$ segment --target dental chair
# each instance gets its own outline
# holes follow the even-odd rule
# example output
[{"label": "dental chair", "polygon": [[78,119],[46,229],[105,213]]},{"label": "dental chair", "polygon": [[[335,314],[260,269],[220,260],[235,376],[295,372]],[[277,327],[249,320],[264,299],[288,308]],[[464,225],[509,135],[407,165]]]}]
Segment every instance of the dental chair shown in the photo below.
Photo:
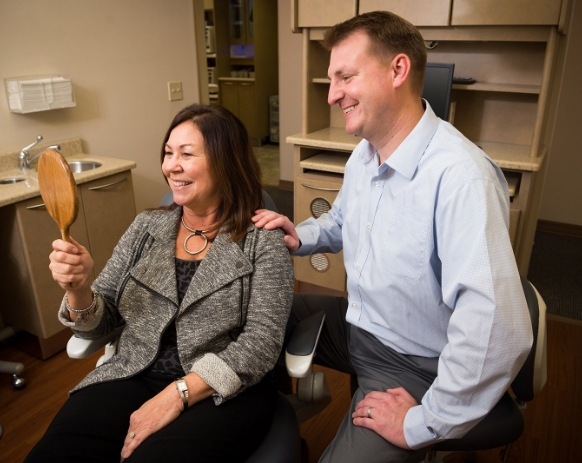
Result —
[{"label": "dental chair", "polygon": [[[424,458],[424,463],[434,463],[442,461],[443,457],[452,452],[463,452],[466,462],[477,462],[475,454],[481,451],[499,448],[499,460],[503,462],[507,461],[511,445],[522,435],[525,425],[523,414],[527,404],[543,389],[547,380],[547,347],[546,324],[546,304],[536,288],[526,279],[522,277],[521,282],[530,314],[533,334],[533,342],[529,355],[511,385],[510,389],[502,397],[495,407],[471,431],[461,438],[442,441],[428,450]],[[357,386],[356,377],[352,377],[352,392]]]},{"label": "dental chair", "polygon": [[[284,362],[290,378],[296,378],[296,394],[279,393],[274,414],[269,431],[261,444],[244,463],[301,463],[302,459],[301,438],[298,424],[318,413],[329,404],[331,400],[328,387],[323,372],[313,372],[312,366],[315,349],[326,316],[322,312],[313,315],[295,327],[286,344]],[[119,337],[123,328],[122,327],[97,340],[88,340],[73,336],[69,339],[66,350],[69,358],[80,359],[87,358],[104,348],[104,353],[97,361],[97,367],[115,354]],[[263,207],[272,210],[277,210],[275,203],[267,193],[263,190]],[[168,192],[161,201],[160,206],[172,205],[172,193]]]},{"label": "dental chair", "polygon": [[[285,350],[285,364],[290,377],[297,378],[296,393],[287,395],[279,393],[274,414],[269,431],[262,443],[245,463],[301,463],[301,438],[298,424],[317,414],[330,403],[331,399],[323,372],[313,372],[311,367],[318,339],[326,316],[322,312],[313,315],[295,327]],[[78,359],[87,358],[104,347],[104,353],[97,361],[98,366],[114,355],[121,328],[97,340],[88,340],[72,336],[67,343],[67,353],[70,358]]]}]

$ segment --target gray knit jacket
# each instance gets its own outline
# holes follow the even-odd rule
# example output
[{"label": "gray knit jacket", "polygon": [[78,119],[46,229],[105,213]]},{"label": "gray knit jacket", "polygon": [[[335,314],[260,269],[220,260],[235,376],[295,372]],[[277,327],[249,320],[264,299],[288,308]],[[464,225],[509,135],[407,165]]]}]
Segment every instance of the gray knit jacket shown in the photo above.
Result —
[{"label": "gray knit jacket", "polygon": [[141,372],[154,362],[158,352],[163,331],[175,319],[179,357],[185,372],[193,371],[215,390],[214,401],[219,404],[260,381],[273,367],[280,353],[292,299],[293,275],[290,257],[284,244],[281,230],[269,231],[249,226],[247,236],[240,242],[232,242],[226,234],[218,234],[194,276],[180,305],[178,301],[175,265],[175,245],[177,225],[181,215],[181,209],[147,211],[138,215],[121,239],[106,266],[93,285],[97,303],[95,315],[84,321],[71,322],[63,301],[58,318],[80,337],[93,339],[104,335],[120,324],[125,324],[116,353],[110,360],[90,373],[74,390],[96,383],[130,377]]}]

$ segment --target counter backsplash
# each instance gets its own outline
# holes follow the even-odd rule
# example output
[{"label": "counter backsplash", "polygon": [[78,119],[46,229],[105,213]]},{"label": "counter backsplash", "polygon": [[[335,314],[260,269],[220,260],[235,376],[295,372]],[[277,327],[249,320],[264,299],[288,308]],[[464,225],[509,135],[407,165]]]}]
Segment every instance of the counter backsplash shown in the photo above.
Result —
[{"label": "counter backsplash", "polygon": [[[41,152],[50,145],[59,144],[61,147],[60,153],[65,157],[72,156],[78,154],[83,153],[82,142],[80,138],[73,138],[62,141],[48,140],[34,147],[31,151],[32,156],[33,156]],[[20,151],[15,151],[11,152],[0,152],[0,172],[8,170],[17,169],[19,166],[18,156]]]}]

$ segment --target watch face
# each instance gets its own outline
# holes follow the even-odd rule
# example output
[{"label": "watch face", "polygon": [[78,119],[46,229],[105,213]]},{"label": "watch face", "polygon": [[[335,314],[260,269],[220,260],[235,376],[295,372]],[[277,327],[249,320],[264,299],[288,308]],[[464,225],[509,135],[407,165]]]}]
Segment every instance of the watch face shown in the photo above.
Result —
[{"label": "watch face", "polygon": [[187,384],[183,378],[181,378],[175,381],[176,387],[181,397],[185,407],[188,407],[188,403],[189,395]]}]

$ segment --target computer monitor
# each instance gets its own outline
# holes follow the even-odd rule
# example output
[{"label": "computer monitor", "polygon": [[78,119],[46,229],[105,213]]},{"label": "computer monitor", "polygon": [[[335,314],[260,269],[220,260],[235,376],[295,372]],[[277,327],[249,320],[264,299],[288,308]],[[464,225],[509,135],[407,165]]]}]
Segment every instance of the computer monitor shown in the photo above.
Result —
[{"label": "computer monitor", "polygon": [[426,67],[423,92],[422,97],[427,100],[437,116],[446,121],[448,121],[454,70],[454,64],[450,63],[427,63]]}]

